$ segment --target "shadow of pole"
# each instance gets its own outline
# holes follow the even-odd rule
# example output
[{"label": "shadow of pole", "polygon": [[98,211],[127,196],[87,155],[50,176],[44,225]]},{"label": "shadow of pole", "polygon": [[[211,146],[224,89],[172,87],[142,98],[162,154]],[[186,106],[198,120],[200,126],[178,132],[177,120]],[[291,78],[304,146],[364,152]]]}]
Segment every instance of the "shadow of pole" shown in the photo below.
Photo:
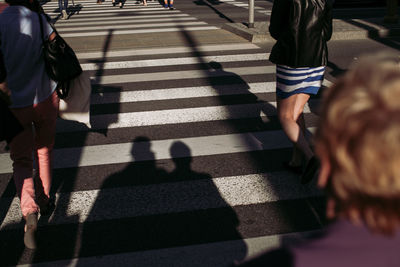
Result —
[{"label": "shadow of pole", "polygon": [[346,21],[350,24],[358,27],[368,31],[368,38],[392,48],[397,49],[395,50],[400,50],[400,42],[392,39],[389,37],[399,35],[400,30],[399,28],[393,29],[387,26],[384,26],[386,33],[386,37],[381,37],[379,30],[365,23],[353,20]]},{"label": "shadow of pole", "polygon": [[228,17],[224,14],[214,7],[212,5],[217,5],[221,3],[218,1],[212,1],[211,5],[210,2],[211,1],[205,0],[197,0],[193,2],[197,5],[203,5],[207,6],[212,10],[220,17],[228,21],[228,22],[233,23],[234,21],[230,18]]}]

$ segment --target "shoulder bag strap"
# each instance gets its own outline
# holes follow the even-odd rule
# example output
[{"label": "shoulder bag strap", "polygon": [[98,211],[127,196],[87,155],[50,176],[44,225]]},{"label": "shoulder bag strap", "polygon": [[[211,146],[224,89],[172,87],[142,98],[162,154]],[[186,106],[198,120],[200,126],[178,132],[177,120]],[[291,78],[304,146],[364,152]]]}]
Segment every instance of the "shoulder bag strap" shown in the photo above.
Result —
[{"label": "shoulder bag strap", "polygon": [[44,43],[43,28],[43,24],[41,14],[37,13],[37,14],[39,18],[40,28],[42,43]]}]

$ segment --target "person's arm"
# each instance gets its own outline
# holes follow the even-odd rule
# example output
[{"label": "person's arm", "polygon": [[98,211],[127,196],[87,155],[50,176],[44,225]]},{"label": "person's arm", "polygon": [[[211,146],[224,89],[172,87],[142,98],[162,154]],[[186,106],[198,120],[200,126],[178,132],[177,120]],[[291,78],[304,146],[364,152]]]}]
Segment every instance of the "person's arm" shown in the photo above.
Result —
[{"label": "person's arm", "polygon": [[51,41],[56,37],[56,33],[54,30],[49,36],[49,41]]},{"label": "person's arm", "polygon": [[286,0],[275,0],[273,4],[270,22],[269,29],[269,31],[271,35],[275,40],[279,39],[281,35],[287,27],[289,22],[288,20],[289,18],[290,7],[288,1]]},{"label": "person's arm", "polygon": [[8,87],[7,84],[6,80],[7,74],[5,66],[3,56],[3,54],[0,50],[0,97],[9,104],[10,104],[10,100],[11,92]]},{"label": "person's arm", "polygon": [[[45,40],[48,35],[48,40],[51,41],[56,37],[57,33],[55,29],[53,27],[48,19],[48,16],[44,13],[38,15],[41,17],[40,23],[41,31],[42,32],[43,30],[43,33],[42,33]],[[44,20],[43,18],[44,16]]]},{"label": "person's arm", "polygon": [[3,83],[6,79],[7,74],[4,62],[3,54],[1,50],[0,52],[0,83]]},{"label": "person's arm", "polygon": [[332,27],[332,2],[331,0],[327,0],[326,3],[326,11],[324,12],[323,29],[323,33],[325,40],[325,41],[329,41],[331,38],[333,30]]}]

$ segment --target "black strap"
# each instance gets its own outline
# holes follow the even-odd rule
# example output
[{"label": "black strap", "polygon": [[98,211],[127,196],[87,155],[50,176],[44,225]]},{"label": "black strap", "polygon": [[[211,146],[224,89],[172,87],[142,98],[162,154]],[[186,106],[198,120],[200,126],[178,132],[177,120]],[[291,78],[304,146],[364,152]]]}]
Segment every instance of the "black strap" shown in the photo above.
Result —
[{"label": "black strap", "polygon": [[[39,17],[40,28],[41,34],[42,43],[43,45],[45,41],[44,37],[44,33],[43,26],[42,18],[41,14],[44,14],[47,18],[47,15],[43,13],[37,13]],[[58,34],[55,28],[48,20],[45,20],[49,22],[52,29],[55,34]]]},{"label": "black strap", "polygon": [[[69,92],[69,82],[66,83],[66,84],[58,82],[57,81],[56,91],[59,98],[62,99],[66,98]],[[37,13],[39,17],[40,29],[41,33],[42,45],[43,47],[45,42],[44,38],[43,27],[42,17],[40,13]],[[57,34],[56,30],[53,27],[53,31]]]},{"label": "black strap", "polygon": [[65,81],[61,82],[58,82],[56,89],[56,92],[58,96],[60,99],[64,99],[68,96],[70,87],[70,81]]},{"label": "black strap", "polygon": [[44,41],[43,26],[41,14],[37,13],[39,17],[40,29],[41,33],[42,45],[44,44],[45,40]]}]

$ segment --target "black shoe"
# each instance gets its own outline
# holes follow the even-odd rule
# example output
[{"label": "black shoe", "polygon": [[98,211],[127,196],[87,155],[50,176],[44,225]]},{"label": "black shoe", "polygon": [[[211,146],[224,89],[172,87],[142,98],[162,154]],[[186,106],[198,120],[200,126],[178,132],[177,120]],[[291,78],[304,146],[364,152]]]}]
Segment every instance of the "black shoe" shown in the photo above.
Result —
[{"label": "black shoe", "polygon": [[47,203],[46,205],[40,206],[39,204],[40,210],[40,215],[43,216],[50,216],[53,212],[55,208],[55,200],[52,198],[50,198]]},{"label": "black shoe", "polygon": [[297,166],[294,166],[290,164],[290,161],[286,161],[282,163],[283,167],[288,170],[296,174],[300,175],[302,172],[302,167],[301,165]]},{"label": "black shoe", "polygon": [[320,166],[318,159],[314,156],[308,161],[308,162],[303,173],[301,177],[301,182],[302,184],[306,184],[310,182],[314,177]]}]

